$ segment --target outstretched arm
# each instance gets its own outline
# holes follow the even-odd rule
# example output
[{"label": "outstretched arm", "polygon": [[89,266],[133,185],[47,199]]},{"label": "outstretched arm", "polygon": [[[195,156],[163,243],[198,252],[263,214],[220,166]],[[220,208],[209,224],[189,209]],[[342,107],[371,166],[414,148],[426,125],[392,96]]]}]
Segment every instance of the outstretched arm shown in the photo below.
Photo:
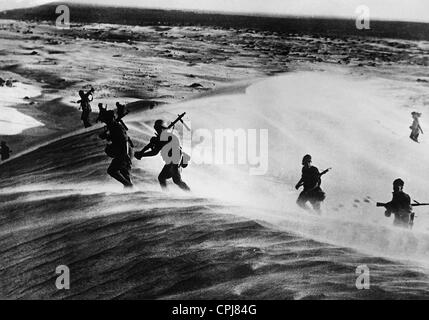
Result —
[{"label": "outstretched arm", "polygon": [[304,182],[302,178],[300,180],[295,187],[297,190],[304,184]]},{"label": "outstretched arm", "polygon": [[420,130],[423,135],[424,133],[420,125],[419,126],[419,130]]},{"label": "outstretched arm", "polygon": [[140,153],[141,157],[150,157],[155,156],[160,152],[156,152],[156,151],[152,149],[153,150],[147,151]]},{"label": "outstretched arm", "polygon": [[148,157],[155,156],[159,153],[154,147],[152,143],[150,143],[144,147],[140,152],[136,152],[135,154],[135,158],[136,158],[139,160],[144,157]]}]

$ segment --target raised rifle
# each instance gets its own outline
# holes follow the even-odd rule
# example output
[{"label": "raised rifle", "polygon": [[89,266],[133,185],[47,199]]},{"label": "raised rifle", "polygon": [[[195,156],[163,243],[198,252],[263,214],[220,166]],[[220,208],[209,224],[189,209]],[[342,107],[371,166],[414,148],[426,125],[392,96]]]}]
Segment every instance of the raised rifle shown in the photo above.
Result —
[{"label": "raised rifle", "polygon": [[181,122],[185,128],[189,131],[191,131],[191,129],[184,123],[183,118],[186,114],[186,112],[185,112],[181,114],[179,114],[177,119],[172,122],[168,127],[168,129],[170,129],[174,127],[178,122]]}]

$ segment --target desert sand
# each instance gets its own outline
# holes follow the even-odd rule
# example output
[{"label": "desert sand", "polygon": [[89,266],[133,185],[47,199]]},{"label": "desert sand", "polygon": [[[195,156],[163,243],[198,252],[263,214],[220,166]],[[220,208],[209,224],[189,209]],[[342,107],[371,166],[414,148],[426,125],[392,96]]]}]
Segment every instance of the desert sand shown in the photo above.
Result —
[{"label": "desert sand", "polygon": [[[76,24],[69,30],[60,30],[50,24],[2,20],[0,31],[0,77],[15,80],[13,100],[0,108],[12,108],[29,118],[26,127],[13,127],[16,134],[2,135],[17,152],[12,159],[0,165],[0,225],[1,260],[0,277],[4,280],[0,296],[7,298],[124,298],[249,299],[424,298],[428,291],[429,211],[425,208],[418,209],[414,231],[394,228],[374,202],[391,200],[391,182],[400,175],[406,182],[406,189],[417,201],[427,201],[429,143],[426,136],[417,145],[408,138],[412,111],[422,112],[421,126],[427,128],[429,44],[423,41],[376,38],[340,38],[191,26],[130,26],[103,24]],[[174,189],[164,195],[155,181],[163,162],[157,158],[134,162],[133,175],[137,188],[134,192],[125,192],[105,174],[110,160],[104,154],[104,143],[97,138],[101,125],[84,130],[80,121],[77,90],[95,87],[93,110],[100,101],[113,108],[115,101],[128,102],[131,114],[125,119],[137,148],[143,147],[153,133],[152,124],[157,119],[173,120],[178,113],[186,112],[194,133],[199,129],[266,129],[269,133],[268,173],[260,176],[249,176],[249,165],[192,164],[183,175],[194,191],[186,195]],[[322,181],[327,196],[322,217],[302,211],[294,204],[298,193],[293,187],[300,177],[301,157],[310,152],[319,169],[334,168]],[[60,264],[69,265],[76,275],[70,291],[57,291],[52,284],[55,267]],[[354,278],[356,265],[369,264],[375,278],[373,291],[356,291]],[[19,88],[27,87],[36,90],[24,101]],[[1,112],[0,121],[10,121],[13,114]]]}]

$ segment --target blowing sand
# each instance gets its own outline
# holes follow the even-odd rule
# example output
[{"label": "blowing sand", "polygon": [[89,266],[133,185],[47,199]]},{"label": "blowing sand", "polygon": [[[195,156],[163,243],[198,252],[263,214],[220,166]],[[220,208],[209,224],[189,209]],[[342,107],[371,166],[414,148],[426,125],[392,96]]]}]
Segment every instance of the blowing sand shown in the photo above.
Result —
[{"label": "blowing sand", "polygon": [[0,135],[16,135],[21,133],[27,129],[42,126],[43,124],[29,116],[26,115],[13,108],[7,106],[14,106],[18,104],[22,104],[25,102],[24,98],[28,99],[40,95],[40,90],[36,87],[19,83],[15,83],[13,87],[0,86]]}]

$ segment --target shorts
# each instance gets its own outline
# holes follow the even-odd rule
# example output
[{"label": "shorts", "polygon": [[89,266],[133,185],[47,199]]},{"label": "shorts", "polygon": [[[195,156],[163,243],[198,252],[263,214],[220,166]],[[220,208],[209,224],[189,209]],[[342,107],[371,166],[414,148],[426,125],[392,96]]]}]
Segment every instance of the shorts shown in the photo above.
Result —
[{"label": "shorts", "polygon": [[320,187],[310,191],[305,191],[305,190],[299,195],[298,202],[302,202],[304,203],[308,201],[311,203],[318,202],[322,202],[326,199],[326,195],[325,194]]}]

